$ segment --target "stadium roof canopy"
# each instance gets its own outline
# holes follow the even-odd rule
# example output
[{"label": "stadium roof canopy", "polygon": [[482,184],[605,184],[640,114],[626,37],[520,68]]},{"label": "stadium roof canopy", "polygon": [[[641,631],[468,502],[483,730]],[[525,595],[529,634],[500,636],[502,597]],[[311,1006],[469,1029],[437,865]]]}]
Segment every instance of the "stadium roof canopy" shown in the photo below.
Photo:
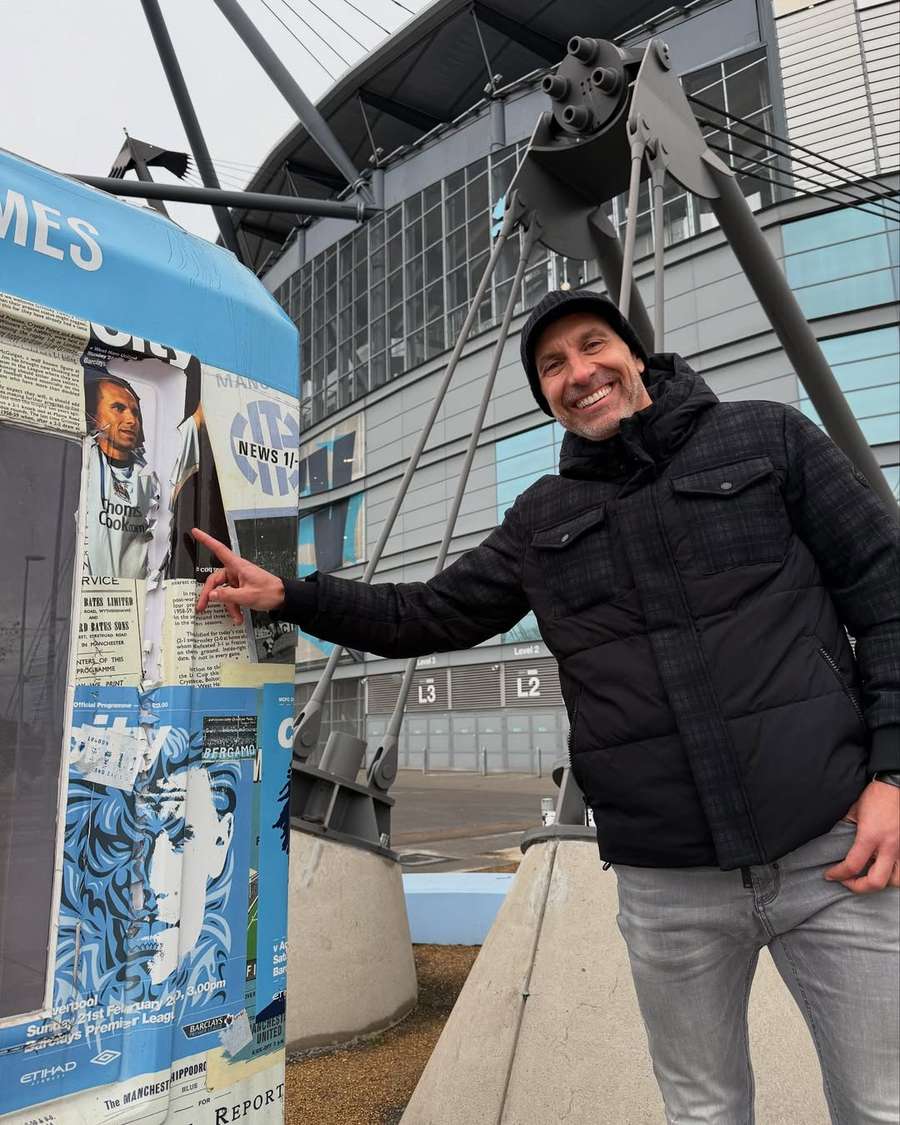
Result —
[{"label": "stadium roof canopy", "polygon": [[[618,38],[661,17],[672,16],[693,4],[672,5],[672,0],[498,0],[435,0],[342,76],[316,105],[360,172],[367,168],[373,150],[368,130],[386,158],[463,113],[484,98],[488,74],[485,51],[493,74],[501,74],[503,86],[560,61],[573,34]],[[247,190],[328,198],[342,194],[348,186],[299,122],[275,145],[248,185]],[[234,214],[244,232],[254,265],[258,270],[271,251],[281,246],[296,222],[288,216],[257,209]]]}]

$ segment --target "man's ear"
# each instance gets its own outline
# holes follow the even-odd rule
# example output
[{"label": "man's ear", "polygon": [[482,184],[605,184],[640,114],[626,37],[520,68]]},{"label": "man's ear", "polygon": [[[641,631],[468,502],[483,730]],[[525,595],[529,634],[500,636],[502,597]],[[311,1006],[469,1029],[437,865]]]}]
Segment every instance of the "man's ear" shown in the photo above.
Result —
[{"label": "man's ear", "polygon": [[639,373],[643,374],[646,370],[646,366],[644,360],[640,357],[635,355],[636,366]]},{"label": "man's ear", "polygon": [[226,864],[234,832],[234,814],[229,812],[223,815],[218,821],[216,830],[215,851],[215,862],[210,873],[210,878],[218,878],[222,873]]}]

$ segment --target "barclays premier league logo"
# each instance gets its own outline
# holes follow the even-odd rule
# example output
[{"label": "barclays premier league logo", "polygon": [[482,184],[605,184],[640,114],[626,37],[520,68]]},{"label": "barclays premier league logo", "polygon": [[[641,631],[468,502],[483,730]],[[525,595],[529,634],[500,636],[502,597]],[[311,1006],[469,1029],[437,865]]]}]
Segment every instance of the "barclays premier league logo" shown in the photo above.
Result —
[{"label": "barclays premier league logo", "polygon": [[297,451],[299,440],[299,417],[273,400],[263,399],[247,403],[244,413],[238,413],[232,422],[230,434],[231,450],[238,468],[248,482],[259,487],[266,496],[287,496],[297,487],[299,478],[299,459]]}]

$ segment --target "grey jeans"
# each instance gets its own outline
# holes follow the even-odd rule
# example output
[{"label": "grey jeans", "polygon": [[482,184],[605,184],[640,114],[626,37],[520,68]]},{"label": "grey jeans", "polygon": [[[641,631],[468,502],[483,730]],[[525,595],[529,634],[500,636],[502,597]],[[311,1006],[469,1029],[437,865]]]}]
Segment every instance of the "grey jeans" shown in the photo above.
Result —
[{"label": "grey jeans", "polygon": [[900,1114],[900,890],[894,888],[867,895],[855,895],[840,884],[824,881],[823,870],[844,858],[854,838],[855,826],[842,820],[833,829],[773,863],[727,872],[711,867],[662,869],[615,865],[619,894],[618,926],[627,944],[634,982],[669,1125],[754,1125],[754,1083],[748,1047],[748,997],[760,950],[766,946],[809,1027],[821,1065],[825,1094],[834,1125],[898,1124]]}]

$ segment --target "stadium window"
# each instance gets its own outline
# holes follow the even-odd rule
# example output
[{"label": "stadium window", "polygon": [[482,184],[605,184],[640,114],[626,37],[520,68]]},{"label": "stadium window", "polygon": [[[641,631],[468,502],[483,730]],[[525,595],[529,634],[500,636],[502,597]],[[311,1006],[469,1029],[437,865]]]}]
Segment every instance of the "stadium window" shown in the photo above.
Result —
[{"label": "stadium window", "polygon": [[523,308],[528,309],[534,306],[547,292],[553,284],[553,279],[551,255],[542,247],[538,247],[537,251],[533,252],[530,260],[532,264],[526,272],[523,279],[523,294],[521,299]]},{"label": "stadium window", "polygon": [[542,476],[556,472],[563,431],[556,423],[549,423],[498,441],[494,445],[496,484],[496,522],[500,523],[518,495]]},{"label": "stadium window", "polygon": [[786,275],[806,316],[813,318],[865,307],[895,302],[900,295],[900,224],[886,216],[853,208],[843,208],[785,224],[782,228]]},{"label": "stadium window", "polygon": [[[364,685],[362,678],[333,679],[323,704],[321,740],[324,744],[332,731],[347,733],[359,738],[365,737]],[[295,705],[301,709],[307,703],[313,692],[315,683],[297,685],[295,693]]]},{"label": "stadium window", "polygon": [[[900,442],[900,388],[897,381],[900,368],[900,328],[893,326],[820,341],[822,349],[869,444],[876,445]],[[821,419],[801,389],[800,410],[820,426]]]},{"label": "stadium window", "polygon": [[[564,432],[557,423],[549,423],[498,441],[494,444],[496,484],[496,519],[499,524],[520,493],[542,476],[556,473],[560,448]],[[513,629],[501,636],[502,643],[518,643],[541,640],[541,636],[534,614],[529,612]]]},{"label": "stadium window", "polygon": [[[721,110],[768,130],[772,129],[771,107],[765,49],[759,48],[719,63],[711,65],[683,76],[682,83],[686,93],[694,95]],[[768,163],[773,155],[758,145],[753,131],[720,114],[697,108],[698,115],[713,121],[713,126],[703,126],[702,130],[708,141],[728,150],[722,157],[734,167],[763,176],[769,175]],[[664,195],[663,237],[666,245],[672,245],[717,225],[707,202],[686,194],[681,187],[669,178]],[[655,235],[649,187],[647,181],[640,186],[635,249],[636,258],[651,254]],[[738,181],[751,207],[756,210],[773,202],[772,187],[749,175],[738,176]],[[622,239],[625,233],[627,196],[623,195],[613,201],[613,213]],[[740,135],[736,138],[716,126],[725,124]]]}]

